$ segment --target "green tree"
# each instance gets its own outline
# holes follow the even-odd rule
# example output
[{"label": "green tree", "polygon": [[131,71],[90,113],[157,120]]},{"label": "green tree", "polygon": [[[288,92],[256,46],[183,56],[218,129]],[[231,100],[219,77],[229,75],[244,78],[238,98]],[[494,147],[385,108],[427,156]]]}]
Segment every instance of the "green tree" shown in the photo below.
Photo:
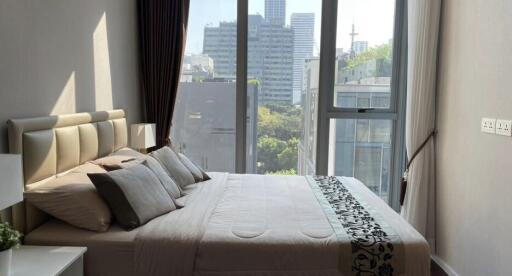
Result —
[{"label": "green tree", "polygon": [[246,82],[250,85],[259,86],[260,86],[260,81],[256,79],[251,79]]},{"label": "green tree", "polygon": [[287,141],[292,138],[296,137],[300,137],[301,131],[301,116],[302,112],[300,107],[296,107],[291,105],[268,105],[259,107],[258,112],[258,135],[261,137],[265,136],[274,137],[284,141]]},{"label": "green tree", "polygon": [[280,170],[278,171],[266,173],[269,175],[285,175],[283,176],[290,175],[296,175],[297,173],[296,169],[292,169],[288,170]]},{"label": "green tree", "polygon": [[270,103],[264,106],[260,106],[258,110],[258,173],[268,174],[269,173],[296,173],[298,158],[298,145],[300,136],[302,132],[301,127],[302,110],[301,107],[280,103]]},{"label": "green tree", "polygon": [[279,165],[279,169],[282,170],[296,169],[297,168],[298,158],[298,147],[299,139],[294,137],[287,141],[287,145],[285,149],[280,153],[277,156],[278,161]]},{"label": "green tree", "polygon": [[365,64],[373,60],[390,60],[392,53],[392,48],[390,44],[384,44],[379,46],[369,48],[365,51],[348,60],[347,65],[343,70],[350,70],[355,68],[360,65]]},{"label": "green tree", "polygon": [[279,170],[280,166],[279,165],[279,161],[277,156],[286,149],[287,143],[278,139],[271,137],[264,136],[259,138],[257,143],[258,153],[258,173],[266,173],[272,171]]}]

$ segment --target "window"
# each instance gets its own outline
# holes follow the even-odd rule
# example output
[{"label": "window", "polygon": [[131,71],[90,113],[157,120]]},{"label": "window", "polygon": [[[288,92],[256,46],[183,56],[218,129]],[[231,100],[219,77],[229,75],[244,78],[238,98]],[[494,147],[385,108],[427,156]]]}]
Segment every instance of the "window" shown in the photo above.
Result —
[{"label": "window", "polygon": [[318,83],[319,50],[318,48],[320,35],[321,2],[306,0],[248,0],[248,58],[247,77],[249,85],[253,85],[259,92],[255,107],[258,115],[257,126],[255,133],[248,130],[247,134],[257,141],[256,153],[257,159],[256,168],[248,168],[248,172],[263,174],[314,174],[315,149],[312,143],[316,134],[316,121],[315,105]]},{"label": "window", "polygon": [[331,119],[331,130],[334,131],[334,140],[330,144],[330,151],[334,151],[334,157],[332,167],[332,175],[352,176],[358,178],[374,192],[386,200],[389,198],[388,192],[390,183],[391,153],[392,143],[391,145],[392,120],[346,119]]},{"label": "window", "polygon": [[[339,175],[356,177],[383,199],[394,204],[395,196],[391,192],[394,183],[398,183],[402,152],[403,104],[398,86],[398,69],[394,66],[400,66],[400,55],[396,61],[393,54],[396,50],[393,46],[396,41],[401,42],[400,32],[395,38],[397,28],[394,23],[403,7],[403,0],[340,0],[331,2],[324,2],[332,12],[324,18],[324,24],[336,22],[336,32],[330,32],[327,37],[335,36],[335,50],[330,48],[333,65],[323,65],[326,72],[332,72],[330,79],[331,85],[324,86],[325,91],[320,91],[321,95],[326,95],[325,106],[319,108],[322,113],[319,120],[329,120],[327,126],[318,128],[320,143],[325,141],[326,146],[320,146],[317,160],[320,164],[316,170],[322,169],[330,175]],[[328,49],[333,45],[323,45],[321,50]]]},{"label": "window", "polygon": [[406,0],[336,0],[330,1],[290,0],[191,0],[187,45],[171,134],[174,144],[207,170],[269,174],[321,174],[353,176],[359,179],[377,194],[390,203],[397,204],[396,194],[403,153],[403,137],[404,91],[398,80],[403,80],[404,44],[401,26]]},{"label": "window", "polygon": [[[236,55],[231,53],[236,52],[237,42],[237,0],[191,0],[189,15],[189,27],[187,35],[187,43],[171,131],[171,138],[175,147],[187,154],[190,159],[209,171],[222,171],[235,172],[236,106]],[[254,91],[248,90],[248,99],[255,99]],[[255,124],[253,117],[247,121],[249,128]],[[250,140],[249,145],[254,142]],[[249,156],[254,153],[250,151]]]}]

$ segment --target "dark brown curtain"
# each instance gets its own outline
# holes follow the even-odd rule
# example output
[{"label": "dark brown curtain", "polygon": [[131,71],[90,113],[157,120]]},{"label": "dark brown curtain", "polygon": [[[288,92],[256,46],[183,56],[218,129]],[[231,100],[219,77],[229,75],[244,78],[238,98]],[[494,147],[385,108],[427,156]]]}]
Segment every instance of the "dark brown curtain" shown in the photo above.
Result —
[{"label": "dark brown curtain", "polygon": [[157,124],[156,135],[157,149],[170,143],[170,131],[179,81],[182,61],[185,47],[189,5],[189,0],[138,0],[138,13],[140,60],[140,77],[143,114],[145,122]]}]

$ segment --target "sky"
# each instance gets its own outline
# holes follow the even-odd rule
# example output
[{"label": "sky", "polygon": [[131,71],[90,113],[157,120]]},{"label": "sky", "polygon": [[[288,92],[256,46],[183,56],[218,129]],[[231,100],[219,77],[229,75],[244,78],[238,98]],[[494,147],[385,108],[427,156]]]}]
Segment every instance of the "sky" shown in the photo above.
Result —
[{"label": "sky", "polygon": [[[353,22],[356,28],[357,36],[356,41],[360,40],[369,41],[370,46],[380,45],[387,42],[392,38],[393,32],[393,23],[395,0],[339,0],[338,7],[337,40],[337,48],[343,48],[346,52],[350,47],[350,34]],[[205,26],[217,26],[220,21],[236,21],[236,0],[191,0],[186,54],[199,54],[202,52],[203,36],[203,31]],[[287,0],[286,7],[286,24],[289,25],[291,13],[300,12],[311,12],[315,13],[315,53],[318,53],[320,46],[321,4],[321,0]],[[249,0],[249,14],[260,14],[264,17],[264,0]]]}]

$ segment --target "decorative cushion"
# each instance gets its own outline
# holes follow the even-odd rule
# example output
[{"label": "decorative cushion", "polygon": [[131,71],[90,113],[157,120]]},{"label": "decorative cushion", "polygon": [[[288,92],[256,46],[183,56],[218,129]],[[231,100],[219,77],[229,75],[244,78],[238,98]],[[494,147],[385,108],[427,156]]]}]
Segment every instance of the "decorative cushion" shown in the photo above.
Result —
[{"label": "decorative cushion", "polygon": [[203,177],[201,172],[185,155],[181,153],[177,153],[178,156],[180,160],[183,164],[189,171],[193,176],[196,183],[199,182],[201,182]]},{"label": "decorative cushion", "polygon": [[151,219],[177,209],[172,200],[166,191],[155,174],[146,166],[139,164],[131,167],[110,172],[103,174],[88,174],[98,192],[105,200],[110,207],[119,225],[128,230],[135,228],[146,223]]},{"label": "decorative cushion", "polygon": [[90,173],[105,173],[106,171],[102,167],[95,164],[89,163],[85,163],[81,165],[74,168],[65,174],[74,173],[81,173],[85,174]]},{"label": "decorative cushion", "polygon": [[[72,172],[38,185],[25,192],[25,198],[27,201],[43,211],[54,217],[77,227],[100,232],[106,231],[110,225],[112,215],[107,205],[96,191],[95,187],[85,173]],[[105,171],[97,167],[98,171]]]},{"label": "decorative cushion", "polygon": [[171,197],[171,198],[176,199],[182,197],[182,193],[179,187],[172,178],[170,178],[166,171],[162,166],[156,159],[151,156],[148,156],[143,164],[150,168],[154,174],[158,177],[161,183],[167,192]]},{"label": "decorative cushion", "polygon": [[[130,162],[138,160],[137,159],[133,157],[124,155],[119,155],[115,156],[109,156],[90,161],[90,163],[97,165],[103,168],[108,171],[117,170],[117,169],[121,169],[123,168],[122,164],[125,163]],[[139,159],[139,163],[143,162]]]},{"label": "decorative cushion", "polygon": [[183,164],[184,164],[194,177],[196,183],[202,181],[209,180],[210,178],[203,170],[189,159],[184,154],[180,153],[178,153],[178,155]]},{"label": "decorative cushion", "polygon": [[182,196],[179,186],[169,176],[158,160],[151,156],[144,155],[130,149],[123,149],[104,158],[101,158],[92,162],[99,165],[108,172],[126,168],[143,163],[157,176],[167,192],[173,200]]},{"label": "decorative cushion", "polygon": [[146,155],[135,150],[127,147],[120,149],[110,154],[109,156],[129,156],[133,158],[140,159],[146,158],[145,157]]},{"label": "decorative cushion", "polygon": [[163,168],[165,168],[169,176],[182,188],[186,187],[188,185],[195,183],[195,180],[193,175],[181,161],[177,154],[169,147],[164,147],[156,151],[153,151],[150,155],[159,161]]}]

